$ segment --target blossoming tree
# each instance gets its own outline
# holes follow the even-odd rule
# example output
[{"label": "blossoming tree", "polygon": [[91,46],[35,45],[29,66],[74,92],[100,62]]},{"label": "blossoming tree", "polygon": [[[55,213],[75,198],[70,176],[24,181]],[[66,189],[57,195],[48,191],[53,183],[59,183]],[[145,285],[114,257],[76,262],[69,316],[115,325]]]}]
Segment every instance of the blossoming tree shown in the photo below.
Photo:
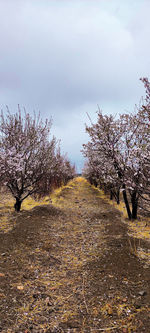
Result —
[{"label": "blossoming tree", "polygon": [[[97,123],[90,126],[86,126],[86,130],[90,137],[90,142],[84,145],[83,146],[83,153],[87,160],[88,169],[84,172],[88,174],[88,170],[96,175],[97,182],[111,191],[111,195],[115,196],[118,203],[120,190],[122,191],[129,219],[136,219],[137,215],[139,198],[141,197],[145,198],[145,194],[150,193],[150,85],[148,79],[142,79],[146,89],[146,98],[141,107],[137,108],[134,113],[121,115],[117,120],[112,116],[103,115],[99,109]],[[128,199],[128,195],[130,196],[130,200]]]},{"label": "blossoming tree", "polygon": [[22,201],[30,195],[38,191],[38,185],[44,176],[46,172],[50,170],[53,164],[56,141],[55,137],[49,140],[49,136],[51,125],[51,121],[46,120],[44,123],[41,119],[40,115],[32,117],[24,110],[24,118],[19,107],[18,110],[15,114],[11,114],[8,109],[5,117],[3,112],[1,112],[0,135],[0,172],[1,182],[7,186],[16,200],[15,207],[15,211],[20,211]]}]

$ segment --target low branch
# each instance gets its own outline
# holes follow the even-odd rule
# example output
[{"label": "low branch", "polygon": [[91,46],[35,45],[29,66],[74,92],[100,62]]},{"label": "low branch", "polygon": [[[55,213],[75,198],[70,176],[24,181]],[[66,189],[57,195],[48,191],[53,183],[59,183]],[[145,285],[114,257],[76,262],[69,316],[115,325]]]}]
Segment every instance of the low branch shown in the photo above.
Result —
[{"label": "low branch", "polygon": [[142,199],[146,201],[150,201],[150,199],[143,197],[139,192],[139,195]]},{"label": "low branch", "polygon": [[36,192],[36,189],[33,190],[27,193],[25,197],[21,199],[21,203],[23,201],[29,196]]}]

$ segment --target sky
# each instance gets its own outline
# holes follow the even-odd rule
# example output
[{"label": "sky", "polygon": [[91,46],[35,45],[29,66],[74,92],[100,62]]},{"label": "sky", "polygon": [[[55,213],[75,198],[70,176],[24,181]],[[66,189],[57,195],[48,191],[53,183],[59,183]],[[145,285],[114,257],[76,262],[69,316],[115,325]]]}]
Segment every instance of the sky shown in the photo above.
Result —
[{"label": "sky", "polygon": [[71,162],[76,164],[78,173],[82,169],[84,161],[81,151],[83,143],[88,142],[88,137],[85,131],[85,123],[89,124],[88,113],[92,121],[96,121],[98,105],[106,114],[117,114],[125,112],[133,112],[135,104],[139,104],[140,98],[145,95],[143,86],[139,78],[144,77],[150,77],[150,45],[149,41],[150,25],[149,15],[150,11],[150,0],[44,0],[0,0],[0,107],[5,112],[7,104],[11,112],[16,112],[18,104],[32,114],[33,111],[40,112],[43,119],[52,117],[53,121],[51,133],[61,140],[61,147],[62,153],[66,153]]}]

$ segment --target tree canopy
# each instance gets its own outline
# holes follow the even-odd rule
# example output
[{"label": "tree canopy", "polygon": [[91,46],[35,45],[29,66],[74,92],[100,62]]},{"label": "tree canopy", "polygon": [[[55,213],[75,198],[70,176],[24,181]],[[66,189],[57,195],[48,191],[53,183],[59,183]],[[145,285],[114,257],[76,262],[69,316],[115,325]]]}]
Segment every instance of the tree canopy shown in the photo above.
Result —
[{"label": "tree canopy", "polygon": [[[97,123],[90,126],[86,126],[86,131],[90,137],[90,141],[86,144],[83,145],[83,153],[87,160],[84,172],[91,182],[101,186],[105,189],[109,190],[111,194],[111,198],[114,196],[119,204],[119,197],[120,191],[122,191],[129,218],[137,218],[138,201],[140,197],[150,193],[150,83],[145,77],[143,80],[146,90],[146,97],[141,106],[135,108],[134,112],[129,114],[122,114],[116,119],[111,115],[103,115],[101,110],[98,110],[97,117]],[[131,209],[127,197],[127,192],[130,196],[131,202]]]},{"label": "tree canopy", "polygon": [[[52,121],[47,119],[43,122],[40,116],[40,114],[32,116],[24,110],[23,114],[18,106],[18,110],[15,114],[11,114],[8,108],[5,116],[3,112],[1,112],[0,134],[0,171],[1,183],[7,186],[16,200],[15,209],[19,211],[23,200],[34,193],[38,193],[42,184],[42,192],[50,191],[50,185],[52,185],[52,178],[58,179],[60,184],[64,180],[66,172],[66,164],[68,163],[68,172],[73,173],[73,168],[65,158],[61,156],[57,141],[55,137],[50,138],[50,133]],[[45,182],[45,178],[50,181]]]}]

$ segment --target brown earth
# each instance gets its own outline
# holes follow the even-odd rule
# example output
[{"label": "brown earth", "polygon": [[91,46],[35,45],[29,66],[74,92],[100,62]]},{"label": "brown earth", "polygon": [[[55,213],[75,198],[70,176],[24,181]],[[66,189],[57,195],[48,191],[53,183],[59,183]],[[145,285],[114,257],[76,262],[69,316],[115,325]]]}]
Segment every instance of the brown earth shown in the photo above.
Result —
[{"label": "brown earth", "polygon": [[[10,217],[10,222],[16,218],[16,224],[12,230],[6,233],[0,232],[0,332],[7,333],[40,333],[75,332],[82,333],[114,332],[150,333],[150,265],[137,257],[136,248],[139,243],[138,239],[132,239],[128,234],[128,226],[120,212],[101,197],[100,192],[93,188],[82,178],[76,178],[53,196],[53,205],[39,206],[27,211],[23,210],[17,216],[13,212]],[[140,245],[149,252],[149,241],[141,240]]]}]

